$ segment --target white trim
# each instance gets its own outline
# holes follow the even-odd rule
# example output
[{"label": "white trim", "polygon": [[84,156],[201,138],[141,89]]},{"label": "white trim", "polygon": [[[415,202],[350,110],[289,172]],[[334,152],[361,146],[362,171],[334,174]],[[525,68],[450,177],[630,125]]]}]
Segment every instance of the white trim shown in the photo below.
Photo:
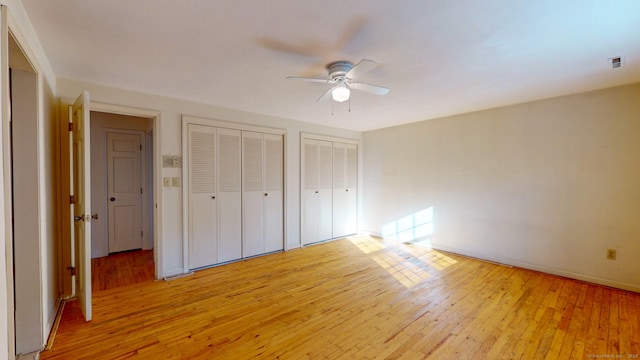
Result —
[{"label": "white trim", "polygon": [[488,261],[509,265],[550,274],[570,278],[587,282],[636,292],[640,293],[640,285],[620,282],[591,276],[587,275],[534,264],[519,261],[499,256],[492,256],[485,254],[461,249],[439,244],[432,243],[431,247],[435,250],[440,250]]},{"label": "white trim", "polygon": [[8,28],[10,32],[34,69],[36,73],[41,73],[46,79],[52,90],[54,95],[56,92],[56,77],[50,64],[45,52],[40,43],[21,1],[14,1],[8,14],[7,19]]},{"label": "white trim", "polygon": [[342,143],[359,145],[361,141],[357,139],[345,138],[310,133],[302,132],[300,133],[301,139],[305,139],[318,140],[323,141],[338,142]]},{"label": "white trim", "polygon": [[160,145],[161,129],[160,125],[161,113],[160,111],[92,101],[90,103],[90,110],[109,113],[150,118],[152,120],[153,136],[153,159],[154,195],[154,239],[154,243],[155,279],[161,279],[167,275],[163,269],[163,252],[162,221],[163,217],[162,206],[162,159]]},{"label": "white trim", "polygon": [[182,203],[183,207],[182,216],[182,231],[183,235],[182,240],[182,259],[183,263],[182,270],[182,274],[186,274],[190,272],[189,259],[189,201],[189,197],[188,195],[190,178],[188,176],[188,164],[189,160],[188,153],[189,155],[188,146],[188,126],[190,123],[183,115],[181,128],[182,134],[182,189]]},{"label": "white trim", "polygon": [[6,356],[12,360],[15,356],[15,320],[13,254],[13,234],[11,225],[12,207],[11,180],[12,176],[10,165],[11,157],[9,123],[10,115],[9,90],[8,33],[7,16],[8,10],[6,5],[0,4],[0,107],[2,159],[2,173],[3,183],[0,192],[0,199],[3,203],[3,217],[0,221],[0,228],[3,233],[0,244],[4,253],[0,255],[5,257],[0,262],[4,264],[4,275],[1,283],[3,287],[0,291],[0,313],[0,357]]},{"label": "white trim", "polygon": [[270,134],[283,135],[287,132],[283,129],[270,127],[265,127],[241,123],[231,122],[213,119],[199,117],[186,115],[182,115],[183,127],[185,123],[189,124],[193,124],[217,127],[220,128],[226,128],[235,130],[248,131],[258,132]]},{"label": "white trim", "polygon": [[288,209],[287,205],[288,197],[287,167],[287,132],[281,135],[283,136],[283,185],[283,240],[284,242],[283,247],[283,251],[287,251],[290,249],[289,246],[287,232],[288,234],[288,224],[287,219]]}]

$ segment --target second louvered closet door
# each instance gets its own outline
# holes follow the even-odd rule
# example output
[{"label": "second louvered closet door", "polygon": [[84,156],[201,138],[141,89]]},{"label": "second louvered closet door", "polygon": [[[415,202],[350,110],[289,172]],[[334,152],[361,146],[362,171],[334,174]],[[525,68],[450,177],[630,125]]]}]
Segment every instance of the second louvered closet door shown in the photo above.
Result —
[{"label": "second louvered closet door", "polygon": [[243,257],[248,257],[284,249],[283,222],[283,137],[279,135],[268,134],[246,131],[242,131],[242,198]]}]

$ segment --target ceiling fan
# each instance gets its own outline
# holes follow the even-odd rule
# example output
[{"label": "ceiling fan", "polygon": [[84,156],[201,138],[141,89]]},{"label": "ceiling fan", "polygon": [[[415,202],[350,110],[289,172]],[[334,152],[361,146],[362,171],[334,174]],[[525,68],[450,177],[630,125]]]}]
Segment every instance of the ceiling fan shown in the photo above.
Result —
[{"label": "ceiling fan", "polygon": [[329,79],[303,77],[289,76],[287,79],[299,80],[313,82],[332,84],[333,86],[324,93],[317,101],[318,102],[326,100],[331,96],[334,101],[343,102],[349,99],[351,89],[362,91],[378,95],[384,95],[389,92],[389,88],[355,81],[361,75],[374,69],[378,65],[374,60],[363,59],[355,65],[351,62],[347,61],[337,61],[329,63],[326,67],[329,74]]}]

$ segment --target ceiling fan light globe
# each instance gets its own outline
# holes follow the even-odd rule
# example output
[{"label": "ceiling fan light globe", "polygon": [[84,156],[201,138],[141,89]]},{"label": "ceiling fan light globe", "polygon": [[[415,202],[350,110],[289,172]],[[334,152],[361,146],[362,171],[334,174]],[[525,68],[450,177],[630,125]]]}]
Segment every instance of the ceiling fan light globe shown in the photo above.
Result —
[{"label": "ceiling fan light globe", "polygon": [[339,102],[343,102],[349,99],[350,95],[350,91],[348,88],[344,87],[335,87],[332,92],[332,96],[333,100]]}]

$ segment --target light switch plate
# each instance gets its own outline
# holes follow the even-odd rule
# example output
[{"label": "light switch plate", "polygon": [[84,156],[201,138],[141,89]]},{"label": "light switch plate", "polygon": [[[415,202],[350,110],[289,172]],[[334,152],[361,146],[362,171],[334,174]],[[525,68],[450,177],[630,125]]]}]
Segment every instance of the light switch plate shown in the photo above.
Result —
[{"label": "light switch plate", "polygon": [[164,177],[163,182],[164,186],[167,187],[171,187],[171,178],[169,177]]},{"label": "light switch plate", "polygon": [[166,168],[181,168],[182,166],[182,159],[180,156],[170,155],[163,155],[163,167]]},{"label": "light switch plate", "polygon": [[172,186],[176,187],[180,186],[180,178],[178,177],[173,177],[172,180]]}]

